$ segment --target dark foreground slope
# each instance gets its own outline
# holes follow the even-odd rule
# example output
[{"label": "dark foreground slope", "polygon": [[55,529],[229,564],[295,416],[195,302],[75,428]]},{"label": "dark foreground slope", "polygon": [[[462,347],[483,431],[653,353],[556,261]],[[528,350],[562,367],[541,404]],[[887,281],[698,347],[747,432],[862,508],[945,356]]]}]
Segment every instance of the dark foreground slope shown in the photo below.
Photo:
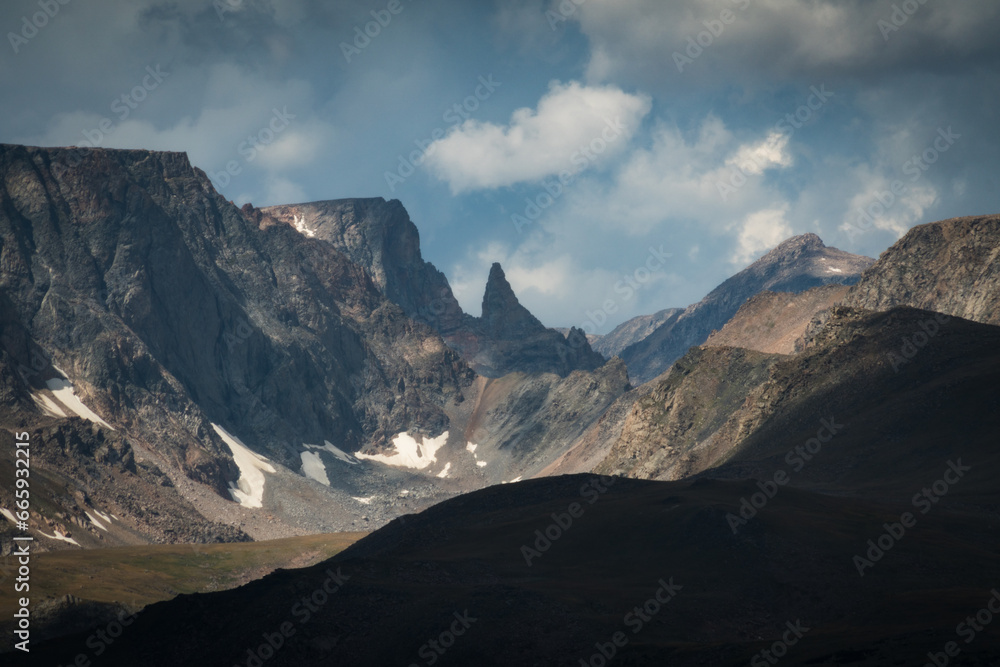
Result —
[{"label": "dark foreground slope", "polygon": [[[397,521],[330,561],[303,571],[278,573],[234,591],[183,597],[148,608],[101,657],[100,665],[260,665],[253,655],[269,656],[266,665],[581,665],[618,638],[614,664],[739,665],[784,637],[795,640],[783,664],[916,665],[957,638],[955,625],[986,606],[1000,580],[1000,534],[996,518],[965,508],[963,480],[926,517],[908,506],[825,496],[784,488],[736,535],[726,517],[758,488],[750,481],[653,482],[581,476],[567,476],[486,489]],[[895,546],[860,577],[854,558],[907,510],[920,517]],[[961,649],[965,665],[989,665],[1000,661],[1000,635],[990,630]],[[84,636],[37,650],[38,664],[66,664],[86,648]],[[523,549],[538,540],[537,530],[563,533],[528,564]],[[583,511],[566,529],[546,528],[577,506]],[[980,467],[966,474],[971,488],[995,473]],[[801,641],[786,632],[788,622],[800,629]],[[267,637],[281,649],[268,649]]]}]

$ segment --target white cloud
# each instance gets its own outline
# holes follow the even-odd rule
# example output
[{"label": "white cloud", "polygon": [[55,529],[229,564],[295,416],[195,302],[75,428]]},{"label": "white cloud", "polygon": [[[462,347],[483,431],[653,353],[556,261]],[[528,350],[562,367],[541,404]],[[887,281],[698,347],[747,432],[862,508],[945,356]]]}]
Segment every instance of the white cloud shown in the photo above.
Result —
[{"label": "white cloud", "polygon": [[[56,115],[42,134],[23,138],[23,143],[47,146],[74,145],[94,145],[111,148],[132,148],[186,152],[194,165],[211,174],[224,170],[228,162],[236,160],[241,170],[260,169],[269,172],[309,164],[322,155],[334,133],[330,126],[312,117],[307,110],[311,109],[311,85],[305,81],[292,79],[281,82],[269,82],[232,64],[223,63],[212,66],[203,82],[199,78],[202,74],[190,71],[171,71],[158,88],[149,91],[147,98],[124,118],[110,110],[106,116],[84,112],[69,112]],[[196,116],[183,116],[166,125],[158,124],[146,119],[152,109],[185,87],[204,85],[206,100]],[[249,144],[251,137],[258,141],[272,137],[271,144]],[[102,119],[109,131],[100,131]],[[289,116],[286,128],[283,116],[286,111]]]},{"label": "white cloud", "polygon": [[791,166],[793,161],[791,156],[787,151],[790,135],[777,132],[772,132],[763,140],[754,144],[749,144],[742,146],[726,161],[727,165],[735,167],[750,175],[760,175],[769,168]]},{"label": "white cloud", "polygon": [[577,228],[588,220],[596,226],[611,227],[631,235],[645,235],[673,219],[698,220],[709,230],[722,231],[747,212],[770,206],[775,196],[760,178],[746,178],[735,194],[723,198],[718,184],[729,183],[740,165],[752,176],[759,176],[768,170],[785,168],[793,164],[788,148],[789,136],[774,133],[739,141],[716,116],[708,115],[694,136],[688,138],[675,126],[662,123],[654,130],[651,147],[634,150],[616,171],[610,184],[594,182],[573,186],[567,197],[565,223]]},{"label": "white cloud", "polygon": [[515,111],[506,127],[470,119],[430,146],[425,164],[435,176],[449,183],[453,193],[509,186],[517,183],[537,181],[562,172],[576,173],[621,152],[638,129],[639,124],[652,108],[648,96],[630,94],[611,86],[591,87],[575,82],[563,84],[554,81],[535,109],[523,108]]},{"label": "white cloud", "polygon": [[[937,189],[928,182],[905,183],[903,190],[898,189],[899,182],[878,169],[866,164],[856,168],[852,175],[857,185],[857,193],[849,202],[845,217],[840,229],[853,239],[874,229],[891,233],[897,238],[902,237],[913,225],[922,221],[926,211],[938,201],[939,195]],[[893,181],[897,183],[897,191],[893,192]]]},{"label": "white cloud", "polygon": [[740,267],[747,265],[764,253],[776,246],[793,235],[793,229],[786,218],[789,208],[788,204],[777,207],[754,212],[747,216],[740,224],[736,250],[731,257],[731,263]]}]

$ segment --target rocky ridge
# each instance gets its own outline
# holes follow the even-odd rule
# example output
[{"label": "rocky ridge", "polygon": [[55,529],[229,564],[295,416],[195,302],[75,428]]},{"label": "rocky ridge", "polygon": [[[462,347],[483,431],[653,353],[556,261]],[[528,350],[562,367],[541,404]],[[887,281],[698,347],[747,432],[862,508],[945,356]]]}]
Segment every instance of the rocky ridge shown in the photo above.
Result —
[{"label": "rocky ridge", "polygon": [[764,290],[779,292],[800,292],[819,286],[831,284],[852,284],[874,260],[827,247],[816,234],[805,234],[785,241],[748,267],[724,282],[698,303],[690,306],[674,318],[668,319],[645,338],[626,347],[620,355],[629,367],[630,375],[637,383],[651,380],[666,370],[691,347],[705,342],[713,330],[721,329],[737,312],[746,300]]}]

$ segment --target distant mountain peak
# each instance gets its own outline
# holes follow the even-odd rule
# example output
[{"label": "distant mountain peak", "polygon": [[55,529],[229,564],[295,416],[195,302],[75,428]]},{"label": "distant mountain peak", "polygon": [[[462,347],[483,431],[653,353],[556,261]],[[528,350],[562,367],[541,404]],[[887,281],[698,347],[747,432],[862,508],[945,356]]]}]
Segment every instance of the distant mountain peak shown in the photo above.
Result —
[{"label": "distant mountain peak", "polygon": [[492,263],[483,299],[481,320],[489,334],[502,338],[511,338],[532,330],[540,331],[545,329],[544,325],[519,302],[499,263]]},{"label": "distant mountain peak", "polygon": [[828,248],[819,236],[814,233],[807,233],[787,239],[760,258],[756,263],[764,264],[787,259],[795,259],[806,254],[821,252]]}]

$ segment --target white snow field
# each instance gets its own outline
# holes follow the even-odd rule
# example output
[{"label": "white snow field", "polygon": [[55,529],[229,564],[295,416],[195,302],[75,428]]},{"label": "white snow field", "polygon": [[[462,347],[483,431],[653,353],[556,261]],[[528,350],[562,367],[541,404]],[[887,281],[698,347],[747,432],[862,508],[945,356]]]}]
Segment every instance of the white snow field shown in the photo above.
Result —
[{"label": "white snow field", "polygon": [[113,430],[114,428],[86,406],[76,395],[72,384],[65,378],[69,377],[60,369],[54,366],[55,370],[59,372],[63,377],[46,380],[46,386],[56,400],[43,393],[33,393],[32,398],[43,410],[47,414],[51,416],[65,418],[75,415]]},{"label": "white snow field", "polygon": [[302,469],[303,473],[307,478],[312,479],[326,486],[330,486],[330,482],[327,473],[325,465],[322,461],[320,455],[314,452],[304,451],[300,453],[302,463]]},{"label": "white snow field", "polygon": [[391,455],[379,454],[374,455],[356,454],[357,458],[378,462],[393,466],[399,466],[421,470],[436,462],[436,456],[438,451],[447,441],[449,434],[447,431],[436,438],[430,439],[421,437],[420,444],[406,432],[399,433],[393,438],[392,442],[396,451]]},{"label": "white snow field", "polygon": [[228,433],[225,429],[213,423],[212,427],[228,446],[241,473],[236,487],[231,486],[229,490],[235,501],[247,508],[261,508],[265,481],[264,472],[276,473],[275,467],[271,466],[267,459],[255,453],[247,447],[237,438]]}]

